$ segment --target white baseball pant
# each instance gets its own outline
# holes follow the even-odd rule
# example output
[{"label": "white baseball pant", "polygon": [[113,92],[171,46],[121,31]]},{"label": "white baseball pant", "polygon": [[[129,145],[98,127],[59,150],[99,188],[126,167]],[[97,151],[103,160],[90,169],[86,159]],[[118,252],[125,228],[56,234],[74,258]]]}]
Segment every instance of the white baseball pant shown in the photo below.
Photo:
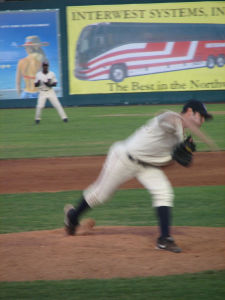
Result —
[{"label": "white baseball pant", "polygon": [[131,179],[136,178],[149,192],[152,196],[154,207],[165,206],[173,206],[174,193],[170,183],[167,177],[161,169],[157,167],[144,167],[129,159],[126,151],[120,142],[113,145],[110,149],[105,162],[99,176],[96,181],[87,188],[84,192],[85,199],[90,207],[93,207],[109,200],[110,198],[122,184]]},{"label": "white baseball pant", "polygon": [[55,92],[52,88],[51,90],[45,91],[40,91],[38,98],[36,109],[35,118],[35,120],[40,120],[41,118],[42,110],[45,106],[47,99],[49,99],[49,100],[52,105],[57,111],[62,120],[63,119],[67,118],[67,116],[61,104],[56,96]]}]

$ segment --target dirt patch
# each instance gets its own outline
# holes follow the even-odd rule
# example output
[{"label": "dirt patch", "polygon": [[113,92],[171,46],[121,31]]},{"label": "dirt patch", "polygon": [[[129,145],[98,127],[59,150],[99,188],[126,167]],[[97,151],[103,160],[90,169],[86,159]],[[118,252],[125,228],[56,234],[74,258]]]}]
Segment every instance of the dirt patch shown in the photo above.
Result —
[{"label": "dirt patch", "polygon": [[177,254],[155,249],[155,241],[158,232],[156,227],[97,227],[88,235],[82,235],[69,237],[65,236],[63,229],[59,229],[50,231],[40,231],[0,235],[0,242],[1,246],[0,253],[1,257],[0,280],[5,281],[61,280],[66,279],[99,278],[111,278],[118,277],[125,278],[143,276],[158,276],[170,274],[176,274],[197,272],[205,270],[220,270],[225,268],[225,259],[224,246],[225,228],[181,227],[173,227],[173,234],[177,242],[184,252]]},{"label": "dirt patch", "polygon": [[[54,192],[68,190],[82,190],[95,180],[100,170],[105,158],[104,156],[97,156],[93,157],[74,157],[56,158],[34,159],[4,160],[0,161],[0,194],[11,193],[40,192]],[[194,162],[192,168],[185,168],[175,163],[165,168],[165,172],[174,186],[189,186],[212,185],[223,185],[225,172],[225,152],[197,152],[194,157]],[[135,180],[131,180],[122,186],[123,189],[134,188],[141,188],[142,186]]]},{"label": "dirt patch", "polygon": [[[197,272],[207,270],[220,270],[225,268],[225,257],[224,248],[225,228],[181,227],[172,227],[172,233],[177,243],[183,249],[182,253],[176,254],[155,249],[155,242],[158,235],[158,227],[103,227],[97,226],[91,231],[80,231],[78,235],[73,237],[66,236],[62,228],[49,231],[37,231],[0,235],[0,254],[1,260],[0,281],[18,281],[51,280],[90,278],[110,278],[119,277],[124,278],[140,276],[156,276]],[[39,159],[7,160],[0,161],[0,187],[1,193],[45,192],[53,192],[67,190],[83,189],[97,177],[105,157],[82,157]],[[171,182],[175,186],[224,185],[225,152],[217,153],[206,153],[196,153],[194,163],[191,168],[184,168],[176,164],[169,166],[164,169]],[[125,184],[121,188],[140,188],[141,186],[135,179]]]}]

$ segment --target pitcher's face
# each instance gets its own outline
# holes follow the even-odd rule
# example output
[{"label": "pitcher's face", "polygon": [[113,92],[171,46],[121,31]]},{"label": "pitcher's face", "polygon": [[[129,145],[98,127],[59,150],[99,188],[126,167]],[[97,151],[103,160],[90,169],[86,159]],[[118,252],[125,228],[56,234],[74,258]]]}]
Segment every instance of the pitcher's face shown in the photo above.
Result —
[{"label": "pitcher's face", "polygon": [[196,126],[200,128],[205,121],[204,115],[203,117],[199,112],[193,112],[193,110],[189,116],[189,120],[193,122]]}]

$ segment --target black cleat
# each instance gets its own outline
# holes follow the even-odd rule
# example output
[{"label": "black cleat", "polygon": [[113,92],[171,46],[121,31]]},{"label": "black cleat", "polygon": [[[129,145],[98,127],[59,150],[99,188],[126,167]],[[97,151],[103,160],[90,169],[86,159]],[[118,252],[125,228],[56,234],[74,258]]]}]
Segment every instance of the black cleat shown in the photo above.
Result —
[{"label": "black cleat", "polygon": [[157,243],[156,247],[157,249],[166,250],[176,253],[180,253],[182,251],[181,248],[178,247],[174,241],[175,240],[171,237],[162,237],[157,239]]},{"label": "black cleat", "polygon": [[40,123],[40,120],[35,120],[35,123],[38,124]]},{"label": "black cleat", "polygon": [[68,122],[68,118],[64,118],[63,121],[63,122],[67,123],[65,122]]},{"label": "black cleat", "polygon": [[65,230],[68,235],[75,235],[76,228],[79,224],[77,220],[76,224],[71,223],[70,218],[70,212],[71,214],[72,210],[75,210],[73,206],[71,204],[67,204],[66,206],[65,204],[64,211],[64,222]]}]

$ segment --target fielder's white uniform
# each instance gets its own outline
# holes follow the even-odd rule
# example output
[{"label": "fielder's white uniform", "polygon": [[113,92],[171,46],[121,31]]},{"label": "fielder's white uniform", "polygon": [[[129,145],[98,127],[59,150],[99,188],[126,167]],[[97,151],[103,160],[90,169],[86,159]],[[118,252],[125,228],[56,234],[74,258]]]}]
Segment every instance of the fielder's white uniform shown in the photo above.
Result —
[{"label": "fielder's white uniform", "polygon": [[55,72],[49,71],[45,74],[41,71],[36,74],[35,82],[33,83],[37,83],[40,79],[39,94],[36,108],[35,119],[36,120],[40,120],[41,116],[42,110],[45,106],[47,99],[49,99],[49,100],[53,106],[57,111],[61,118],[61,119],[65,119],[68,117],[67,116],[62,106],[57,97],[53,88],[46,85],[44,83],[49,81],[49,79],[51,83],[57,83],[57,80],[54,73]]},{"label": "fielder's white uniform", "polygon": [[184,135],[181,115],[172,111],[168,111],[152,119],[145,125],[139,129],[126,140],[115,143],[111,147],[98,179],[84,191],[84,197],[89,206],[93,207],[106,201],[111,197],[121,184],[133,178],[135,178],[151,193],[154,207],[165,206],[173,206],[173,190],[167,177],[160,167],[171,163],[172,159],[171,154],[174,146],[184,140]]}]

